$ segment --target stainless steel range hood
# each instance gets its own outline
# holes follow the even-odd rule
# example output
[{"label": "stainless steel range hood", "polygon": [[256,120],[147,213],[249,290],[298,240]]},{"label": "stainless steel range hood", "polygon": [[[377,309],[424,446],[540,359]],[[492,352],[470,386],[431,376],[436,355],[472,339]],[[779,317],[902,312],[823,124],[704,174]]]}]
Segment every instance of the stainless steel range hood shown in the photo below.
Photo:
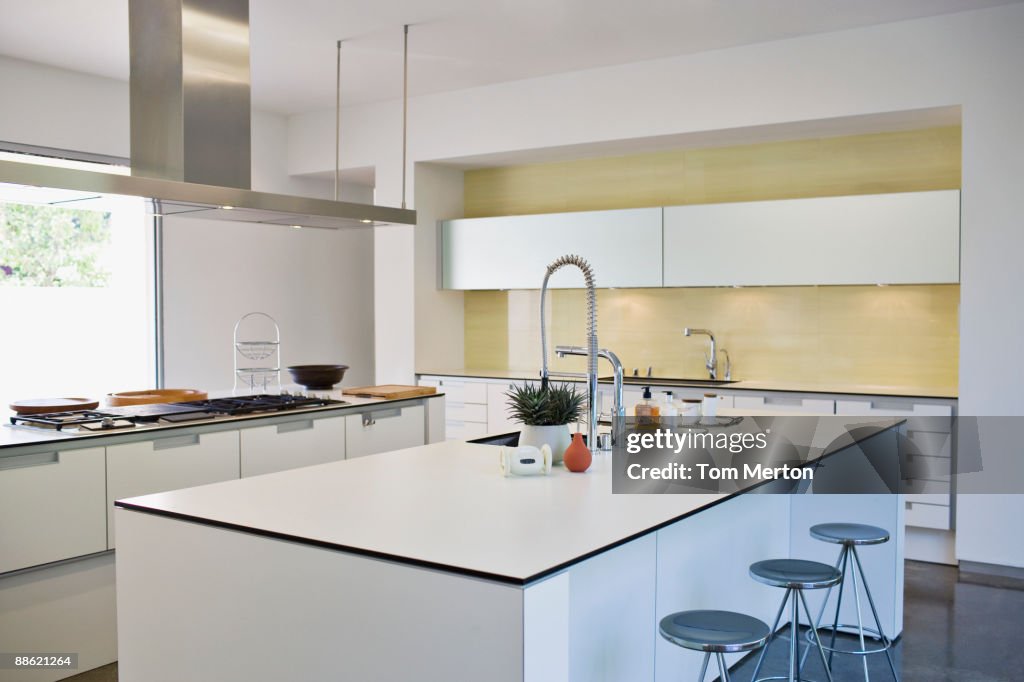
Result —
[{"label": "stainless steel range hood", "polygon": [[70,190],[83,193],[129,195],[151,199],[160,214],[255,223],[325,228],[365,227],[372,223],[415,224],[414,210],[257,192],[250,189],[251,157],[248,0],[129,0],[132,176],[4,161],[0,161],[0,182]]}]

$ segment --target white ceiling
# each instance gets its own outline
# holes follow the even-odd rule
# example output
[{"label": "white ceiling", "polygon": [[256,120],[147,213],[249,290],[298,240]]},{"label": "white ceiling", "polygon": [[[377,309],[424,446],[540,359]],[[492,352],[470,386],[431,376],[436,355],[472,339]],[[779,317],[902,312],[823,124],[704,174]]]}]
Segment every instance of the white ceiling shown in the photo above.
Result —
[{"label": "white ceiling", "polygon": [[[251,0],[251,58],[254,107],[286,114],[334,107],[336,40],[343,39],[342,94],[344,105],[401,97],[401,25],[410,23],[410,95],[433,93],[550,74],[689,53],[900,20],[1007,4],[1023,0],[632,0],[261,0]],[[105,76],[128,80],[127,0],[0,0],[0,54]]]}]

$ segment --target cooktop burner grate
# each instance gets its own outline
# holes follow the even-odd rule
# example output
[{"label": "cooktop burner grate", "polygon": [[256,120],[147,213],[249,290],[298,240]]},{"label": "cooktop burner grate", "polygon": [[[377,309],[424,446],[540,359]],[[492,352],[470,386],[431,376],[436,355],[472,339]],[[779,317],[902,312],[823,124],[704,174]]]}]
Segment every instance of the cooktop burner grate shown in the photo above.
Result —
[{"label": "cooktop burner grate", "polygon": [[77,426],[86,424],[101,423],[108,419],[108,423],[121,418],[121,416],[113,414],[91,410],[79,410],[73,411],[48,413],[29,415],[20,415],[10,416],[11,425],[23,424],[59,430],[66,426]]}]

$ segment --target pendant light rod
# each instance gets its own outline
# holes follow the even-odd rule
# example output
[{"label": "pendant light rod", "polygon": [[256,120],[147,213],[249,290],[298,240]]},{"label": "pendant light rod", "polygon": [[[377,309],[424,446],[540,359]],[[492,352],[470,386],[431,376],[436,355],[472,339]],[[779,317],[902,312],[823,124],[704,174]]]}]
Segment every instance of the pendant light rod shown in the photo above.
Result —
[{"label": "pendant light rod", "polygon": [[408,107],[408,44],[409,24],[403,26],[403,98],[402,139],[402,193],[401,208],[406,209],[406,186],[407,164],[407,129]]},{"label": "pendant light rod", "polygon": [[335,148],[334,196],[335,201],[339,201],[340,173],[340,99],[341,77],[341,53],[342,41],[338,40],[336,46],[336,103]]}]

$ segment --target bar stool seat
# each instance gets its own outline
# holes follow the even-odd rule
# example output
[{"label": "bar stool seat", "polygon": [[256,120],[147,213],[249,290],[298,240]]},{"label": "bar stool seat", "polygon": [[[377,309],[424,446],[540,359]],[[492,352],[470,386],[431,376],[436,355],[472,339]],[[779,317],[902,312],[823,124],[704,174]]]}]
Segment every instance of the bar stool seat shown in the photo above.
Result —
[{"label": "bar stool seat", "polygon": [[767,624],[756,618],[740,613],[717,610],[693,610],[673,613],[666,616],[659,622],[659,632],[663,638],[681,647],[706,652],[698,681],[703,682],[712,652],[716,657],[722,682],[728,682],[729,677],[723,654],[755,650],[764,645],[770,633]]},{"label": "bar stool seat", "polygon": [[[827,663],[823,647],[811,620],[811,615],[803,591],[830,588],[841,583],[842,574],[837,568],[820,562],[798,559],[772,559],[756,562],[749,567],[750,576],[755,580],[767,585],[787,589],[765,645],[759,657],[752,676],[753,682],[764,682],[768,680],[786,680],[790,682],[809,681],[802,673],[803,661],[800,657],[798,637],[801,605],[813,634],[813,647],[809,644],[805,651],[816,648],[828,682],[833,682],[831,671]],[[770,643],[777,635],[776,631],[788,601],[790,605],[790,631],[789,674],[785,676],[758,677]]]},{"label": "bar stool seat", "polygon": [[811,537],[821,541],[837,544],[850,545],[866,545],[881,544],[889,541],[890,535],[888,531],[882,528],[865,524],[849,523],[826,523],[812,526],[810,530]]},{"label": "bar stool seat", "polygon": [[770,586],[800,589],[817,589],[830,587],[839,583],[842,577],[840,572],[834,567],[820,562],[796,559],[775,559],[756,562],[750,566],[749,571],[752,578]]}]

